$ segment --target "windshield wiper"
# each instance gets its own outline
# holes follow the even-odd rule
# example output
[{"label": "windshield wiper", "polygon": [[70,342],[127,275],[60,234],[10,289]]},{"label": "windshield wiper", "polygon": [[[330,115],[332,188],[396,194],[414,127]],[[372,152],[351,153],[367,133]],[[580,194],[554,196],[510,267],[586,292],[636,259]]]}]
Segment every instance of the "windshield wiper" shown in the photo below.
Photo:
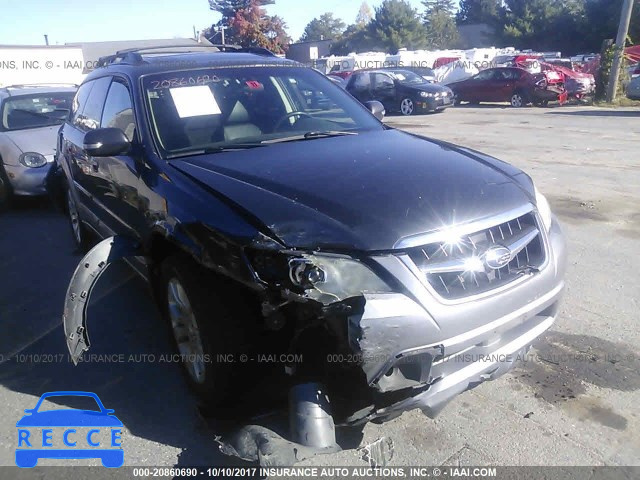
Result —
[{"label": "windshield wiper", "polygon": [[184,151],[185,152],[178,152],[171,154],[167,155],[166,159],[173,159],[182,157],[206,154],[211,154],[224,152],[231,151],[236,151],[268,146],[261,143],[239,143],[235,144],[231,144],[213,147],[209,147],[204,149]]},{"label": "windshield wiper", "polygon": [[268,144],[288,142],[309,140],[319,138],[335,137],[340,136],[354,135],[358,135],[358,132],[348,131],[310,131],[303,134],[263,141],[262,144]]}]

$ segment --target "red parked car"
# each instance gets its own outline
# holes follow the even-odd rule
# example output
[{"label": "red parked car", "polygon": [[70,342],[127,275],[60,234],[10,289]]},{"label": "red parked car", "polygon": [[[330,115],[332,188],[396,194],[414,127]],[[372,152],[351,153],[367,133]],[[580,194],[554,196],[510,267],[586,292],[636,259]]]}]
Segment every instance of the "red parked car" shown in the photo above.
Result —
[{"label": "red parked car", "polygon": [[513,67],[501,67],[484,70],[470,78],[447,85],[453,90],[456,104],[463,102],[475,103],[486,102],[510,102],[513,107],[521,107],[531,103],[542,106],[551,101],[559,101],[562,105],[567,99],[563,78],[553,72],[550,76],[545,73],[537,74],[532,74],[521,68]]},{"label": "red parked car", "polygon": [[595,95],[596,84],[594,75],[587,73],[576,71],[554,63],[541,63],[542,70],[548,77],[553,72],[564,78],[564,86],[569,97],[580,101],[591,98]]}]

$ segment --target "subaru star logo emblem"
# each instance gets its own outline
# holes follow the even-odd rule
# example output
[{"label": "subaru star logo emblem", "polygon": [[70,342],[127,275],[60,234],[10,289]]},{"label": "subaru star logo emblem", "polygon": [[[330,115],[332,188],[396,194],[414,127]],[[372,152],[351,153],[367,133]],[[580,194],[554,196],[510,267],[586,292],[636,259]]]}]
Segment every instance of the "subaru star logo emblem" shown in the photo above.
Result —
[{"label": "subaru star logo emblem", "polygon": [[510,262],[511,258],[511,251],[506,247],[498,245],[490,248],[485,252],[484,257],[484,261],[487,267],[491,269],[496,270],[501,268],[505,266]]}]

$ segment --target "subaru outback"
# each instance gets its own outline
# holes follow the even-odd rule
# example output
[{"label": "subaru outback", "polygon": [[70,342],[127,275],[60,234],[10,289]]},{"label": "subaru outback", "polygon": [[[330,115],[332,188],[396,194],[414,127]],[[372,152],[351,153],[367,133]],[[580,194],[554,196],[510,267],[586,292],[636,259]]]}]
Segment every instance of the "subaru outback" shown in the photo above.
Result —
[{"label": "subaru outback", "polygon": [[[86,247],[89,232],[103,239],[84,256],[70,281],[63,318],[67,345],[75,362],[89,348],[87,305],[93,286],[109,263],[123,257],[150,285],[180,355],[188,382],[200,397],[214,405],[234,400],[230,382],[246,373],[237,358],[254,359],[258,354],[284,360],[280,367],[291,391],[292,430],[297,441],[317,446],[332,444],[334,425],[360,425],[373,420],[382,422],[415,408],[432,417],[453,397],[506,371],[555,320],[564,283],[565,243],[558,221],[528,175],[513,166],[474,150],[393,129],[379,121],[384,108],[377,101],[363,105],[315,70],[258,50],[211,48],[128,50],[108,58],[80,85],[71,114],[59,133],[58,156],[73,235],[79,247]],[[309,420],[309,404],[324,414]]]}]

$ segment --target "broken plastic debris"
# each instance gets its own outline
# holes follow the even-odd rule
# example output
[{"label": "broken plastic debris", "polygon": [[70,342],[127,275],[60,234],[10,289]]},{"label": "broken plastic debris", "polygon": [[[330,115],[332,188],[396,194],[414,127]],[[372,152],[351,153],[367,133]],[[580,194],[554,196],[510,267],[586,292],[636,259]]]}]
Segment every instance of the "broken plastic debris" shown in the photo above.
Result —
[{"label": "broken plastic debris", "polygon": [[287,440],[268,428],[256,425],[249,425],[242,428],[226,439],[217,436],[216,440],[220,446],[220,451],[226,455],[235,456],[247,461],[257,462],[264,467],[271,466],[276,467],[291,466],[300,461],[322,454],[335,453],[342,450],[337,444],[326,448],[317,448],[309,447]]},{"label": "broken plastic debris", "polygon": [[382,437],[372,443],[358,449],[362,459],[369,464],[369,466],[373,468],[386,466],[393,457],[394,453],[394,447],[393,440],[388,437]]}]

